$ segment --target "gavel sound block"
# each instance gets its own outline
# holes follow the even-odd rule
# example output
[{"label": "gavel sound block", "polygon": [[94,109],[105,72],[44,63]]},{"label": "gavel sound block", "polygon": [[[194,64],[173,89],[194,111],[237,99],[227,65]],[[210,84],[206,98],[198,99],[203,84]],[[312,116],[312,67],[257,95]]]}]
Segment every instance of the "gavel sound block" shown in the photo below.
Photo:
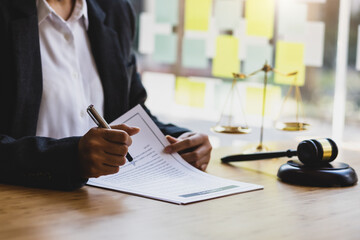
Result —
[{"label": "gavel sound block", "polygon": [[355,171],[348,164],[342,163],[330,163],[338,156],[338,149],[336,144],[332,139],[326,138],[324,139],[314,139],[302,141],[298,146],[296,150],[291,150],[276,152],[245,154],[226,156],[221,159],[223,163],[242,161],[250,161],[283,157],[292,157],[297,156],[299,160],[291,160],[281,166],[278,171],[277,175],[281,181],[292,184],[308,186],[330,187],[337,186],[350,186],[356,184],[358,179]]}]

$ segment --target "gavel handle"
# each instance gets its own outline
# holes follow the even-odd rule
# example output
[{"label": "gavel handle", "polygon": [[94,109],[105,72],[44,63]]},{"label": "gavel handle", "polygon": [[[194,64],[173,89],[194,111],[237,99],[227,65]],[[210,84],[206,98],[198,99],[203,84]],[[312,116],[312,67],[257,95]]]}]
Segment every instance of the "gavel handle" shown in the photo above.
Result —
[{"label": "gavel handle", "polygon": [[220,159],[224,163],[242,161],[251,161],[256,160],[267,159],[283,157],[288,157],[290,158],[294,156],[297,156],[297,151],[293,150],[286,150],[288,151],[274,152],[257,153],[247,154],[243,154],[227,156]]}]

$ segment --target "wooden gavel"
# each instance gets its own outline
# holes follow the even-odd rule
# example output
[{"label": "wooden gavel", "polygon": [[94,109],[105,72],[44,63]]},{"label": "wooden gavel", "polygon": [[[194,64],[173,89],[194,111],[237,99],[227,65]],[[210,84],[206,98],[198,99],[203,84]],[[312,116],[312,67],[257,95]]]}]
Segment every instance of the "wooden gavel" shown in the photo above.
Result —
[{"label": "wooden gavel", "polygon": [[223,163],[242,161],[249,161],[265,159],[277,158],[282,157],[286,157],[290,158],[296,155],[300,161],[305,165],[319,165],[333,161],[337,157],[338,153],[338,148],[336,144],[333,140],[329,138],[324,139],[317,139],[305,140],[299,143],[297,150],[291,150],[275,152],[256,153],[250,154],[243,154],[227,156],[222,158],[221,159]]}]

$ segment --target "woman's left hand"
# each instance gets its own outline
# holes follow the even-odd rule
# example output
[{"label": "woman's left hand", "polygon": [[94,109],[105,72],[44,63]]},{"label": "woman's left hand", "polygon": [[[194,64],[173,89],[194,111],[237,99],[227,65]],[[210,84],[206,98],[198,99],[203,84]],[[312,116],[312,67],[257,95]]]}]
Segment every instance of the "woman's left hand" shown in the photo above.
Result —
[{"label": "woman's left hand", "polygon": [[207,135],[199,133],[187,132],[176,138],[170,136],[166,136],[167,140],[171,143],[166,148],[165,146],[164,152],[169,154],[177,152],[189,163],[195,167],[204,171],[205,171],[207,167],[210,160],[211,153],[212,147],[210,143]]}]

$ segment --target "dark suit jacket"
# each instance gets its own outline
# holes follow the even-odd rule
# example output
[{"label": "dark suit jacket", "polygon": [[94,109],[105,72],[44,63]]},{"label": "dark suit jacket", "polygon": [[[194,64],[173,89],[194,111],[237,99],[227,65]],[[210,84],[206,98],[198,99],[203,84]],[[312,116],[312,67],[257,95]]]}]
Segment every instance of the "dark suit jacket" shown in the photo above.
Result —
[{"label": "dark suit jacket", "polygon": [[[59,189],[72,189],[80,187],[85,183],[87,179],[80,179],[77,174],[77,148],[80,137],[74,137],[63,139],[53,139],[41,137],[35,137],[42,92],[42,78],[41,59],[39,43],[36,0],[0,0],[0,182],[36,187]],[[106,121],[111,122],[131,108],[138,104],[144,105],[146,97],[146,92],[137,73],[135,57],[131,50],[132,41],[134,37],[135,21],[133,9],[127,0],[87,0],[88,5],[89,23],[88,35],[90,40],[92,51],[100,76],[104,90],[105,102],[104,113]],[[165,125],[160,122],[145,108],[163,132],[175,136],[187,131],[187,129],[179,128],[171,124]]]}]

